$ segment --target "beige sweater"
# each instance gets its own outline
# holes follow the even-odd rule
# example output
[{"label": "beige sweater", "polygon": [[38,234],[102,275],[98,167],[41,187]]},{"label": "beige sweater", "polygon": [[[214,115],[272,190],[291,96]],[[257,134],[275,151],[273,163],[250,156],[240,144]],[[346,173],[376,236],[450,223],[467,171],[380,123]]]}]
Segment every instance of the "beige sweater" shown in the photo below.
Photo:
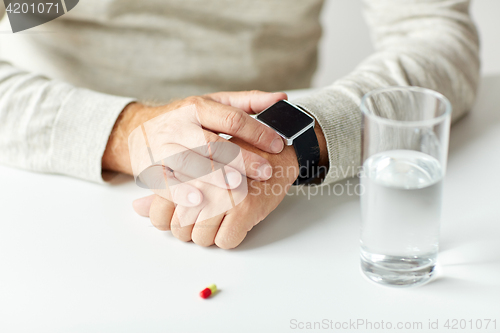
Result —
[{"label": "beige sweater", "polygon": [[[274,91],[308,87],[317,64],[317,46],[322,31],[318,20],[323,0],[140,0],[83,0],[69,13],[51,22],[25,32],[0,35],[0,50],[4,61],[0,61],[0,163],[37,171],[63,174],[101,183],[101,158],[114,122],[124,106],[134,99],[167,102],[173,98],[224,90],[246,90],[255,89]],[[355,173],[360,162],[360,96],[374,88],[395,85],[417,85],[440,91],[452,101],[454,120],[472,107],[479,77],[478,36],[468,12],[469,0],[365,0],[365,14],[374,40],[376,52],[357,67],[351,74],[314,94],[296,101],[314,114],[326,135],[331,169],[325,183],[339,180]],[[4,16],[0,30],[9,30],[8,21]],[[0,18],[5,10],[1,3]]]}]

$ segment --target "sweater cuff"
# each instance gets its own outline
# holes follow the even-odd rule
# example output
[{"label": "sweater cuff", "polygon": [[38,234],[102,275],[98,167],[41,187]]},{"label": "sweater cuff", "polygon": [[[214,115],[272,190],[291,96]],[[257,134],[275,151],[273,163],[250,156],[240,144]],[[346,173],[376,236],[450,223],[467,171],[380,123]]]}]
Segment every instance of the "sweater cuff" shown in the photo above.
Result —
[{"label": "sweater cuff", "polygon": [[124,108],[135,99],[104,94],[79,88],[73,90],[64,101],[58,113],[52,133],[50,158],[51,168],[54,172],[98,183],[103,183],[102,172],[102,157],[108,141],[109,136],[118,117]]},{"label": "sweater cuff", "polygon": [[356,176],[360,170],[361,154],[361,114],[359,106],[359,97],[355,96],[348,96],[339,89],[330,87],[317,92],[309,96],[300,98],[292,102],[303,107],[313,115],[321,128],[325,137],[326,141],[329,158],[329,170],[322,184],[323,185],[335,182],[347,178]]}]

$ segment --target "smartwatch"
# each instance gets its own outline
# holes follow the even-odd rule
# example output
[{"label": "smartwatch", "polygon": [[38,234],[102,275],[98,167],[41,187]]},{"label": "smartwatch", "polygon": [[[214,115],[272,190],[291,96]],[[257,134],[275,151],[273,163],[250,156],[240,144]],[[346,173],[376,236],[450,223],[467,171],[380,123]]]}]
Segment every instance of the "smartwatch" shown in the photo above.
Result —
[{"label": "smartwatch", "polygon": [[262,123],[276,131],[284,140],[287,146],[293,145],[298,159],[299,169],[299,175],[293,185],[300,185],[313,183],[313,181],[319,178],[321,171],[319,167],[320,153],[318,141],[314,130],[315,122],[314,118],[307,113],[304,109],[285,100],[281,100],[258,114],[255,118]]}]

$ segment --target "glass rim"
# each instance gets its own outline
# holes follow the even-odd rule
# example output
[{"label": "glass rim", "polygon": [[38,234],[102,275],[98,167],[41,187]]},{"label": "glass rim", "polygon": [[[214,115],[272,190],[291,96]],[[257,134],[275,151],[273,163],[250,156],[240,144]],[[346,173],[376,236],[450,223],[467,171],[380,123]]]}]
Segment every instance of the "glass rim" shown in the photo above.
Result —
[{"label": "glass rim", "polygon": [[[442,94],[436,91],[426,88],[415,86],[393,86],[389,87],[375,89],[365,94],[361,99],[361,103],[360,107],[363,114],[368,117],[387,124],[401,126],[423,126],[434,125],[443,121],[451,115],[452,107],[450,101]],[[445,108],[444,112],[439,116],[430,119],[422,120],[413,120],[409,121],[401,120],[396,120],[382,117],[370,112],[366,106],[366,101],[374,95],[385,92],[392,91],[408,91],[422,93],[433,96],[444,104]]]}]

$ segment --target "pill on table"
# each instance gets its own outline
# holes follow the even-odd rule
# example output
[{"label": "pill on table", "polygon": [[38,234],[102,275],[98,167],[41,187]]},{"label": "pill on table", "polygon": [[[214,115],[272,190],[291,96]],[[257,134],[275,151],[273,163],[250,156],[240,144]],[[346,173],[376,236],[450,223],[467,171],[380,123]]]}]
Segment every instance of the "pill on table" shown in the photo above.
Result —
[{"label": "pill on table", "polygon": [[215,284],[212,284],[200,292],[200,297],[201,297],[205,299],[209,297],[215,293],[217,289],[217,288]]}]

